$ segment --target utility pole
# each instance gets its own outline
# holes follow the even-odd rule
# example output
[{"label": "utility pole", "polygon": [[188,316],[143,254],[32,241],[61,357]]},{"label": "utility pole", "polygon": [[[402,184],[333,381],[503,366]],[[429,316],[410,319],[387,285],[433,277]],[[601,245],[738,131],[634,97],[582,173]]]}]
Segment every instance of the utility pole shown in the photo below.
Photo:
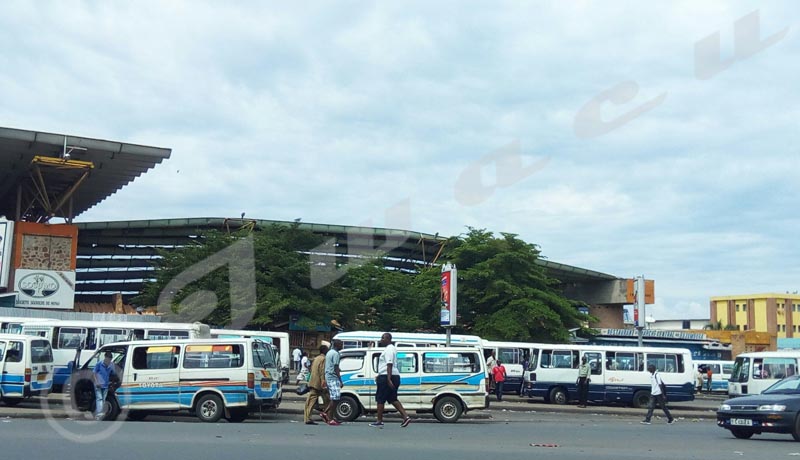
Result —
[{"label": "utility pole", "polygon": [[634,287],[635,286],[634,320],[638,335],[638,346],[643,347],[643,331],[646,323],[645,298],[645,280],[644,276],[638,276],[635,279]]}]

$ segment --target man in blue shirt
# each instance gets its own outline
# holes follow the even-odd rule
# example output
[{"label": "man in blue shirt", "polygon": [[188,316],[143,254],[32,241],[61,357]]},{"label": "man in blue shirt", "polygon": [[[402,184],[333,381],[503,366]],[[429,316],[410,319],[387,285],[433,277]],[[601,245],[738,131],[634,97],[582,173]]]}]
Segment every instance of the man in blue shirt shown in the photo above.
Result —
[{"label": "man in blue shirt", "polygon": [[105,352],[104,359],[96,364],[93,370],[95,387],[96,405],[95,416],[97,420],[102,420],[104,413],[104,403],[106,399],[108,391],[110,378],[112,374],[117,375],[112,360],[113,356],[111,352]]}]

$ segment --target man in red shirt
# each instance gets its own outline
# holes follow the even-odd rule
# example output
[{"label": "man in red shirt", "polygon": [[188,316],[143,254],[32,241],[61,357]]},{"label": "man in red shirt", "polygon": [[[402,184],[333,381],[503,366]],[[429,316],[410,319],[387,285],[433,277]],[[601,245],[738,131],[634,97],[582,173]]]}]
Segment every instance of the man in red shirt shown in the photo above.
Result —
[{"label": "man in red shirt", "polygon": [[497,401],[502,401],[503,388],[503,384],[506,378],[506,370],[501,361],[497,359],[495,367],[492,370],[493,378],[494,378]]}]

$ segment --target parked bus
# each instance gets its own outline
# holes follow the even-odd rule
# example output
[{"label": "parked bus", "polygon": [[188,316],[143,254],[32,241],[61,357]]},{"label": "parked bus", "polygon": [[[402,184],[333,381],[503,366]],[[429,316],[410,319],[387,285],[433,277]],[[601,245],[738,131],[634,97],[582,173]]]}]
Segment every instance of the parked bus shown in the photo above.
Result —
[{"label": "parked bus", "polygon": [[[386,331],[392,333],[393,341],[397,347],[433,347],[446,346],[446,334],[432,333],[418,333],[396,332]],[[342,340],[345,349],[350,348],[362,348],[378,346],[381,337],[384,332],[376,331],[351,331],[337,333],[332,339]],[[461,347],[465,346],[482,348],[482,338],[472,335],[467,335],[451,334],[450,346],[456,346]]]},{"label": "parked bus", "polygon": [[0,334],[0,399],[6,406],[14,406],[24,399],[34,396],[45,395],[51,390],[53,381],[53,355],[50,342],[44,338],[15,334]]},{"label": "parked bus", "polygon": [[731,377],[728,383],[728,394],[732,397],[736,396],[753,395],[759,394],[780,379],[797,374],[800,363],[800,351],[770,351],[768,352],[755,352],[739,354],[735,359]]},{"label": "parked bus", "polygon": [[524,371],[529,365],[531,356],[534,351],[545,345],[543,344],[520,342],[505,342],[482,340],[485,360],[490,356],[491,352],[495,352],[496,359],[501,361],[506,370],[506,378],[503,389],[505,393],[513,393],[518,395],[522,395],[524,379]]},{"label": "parked bus", "polygon": [[728,392],[728,382],[732,374],[734,363],[734,361],[708,360],[702,360],[700,361],[695,361],[695,369],[700,370],[703,378],[703,386],[702,391],[705,391],[707,387],[707,369],[710,368],[712,372],[711,392]]},{"label": "parked bus", "polygon": [[64,384],[68,382],[76,349],[88,350],[92,351],[107,343],[134,340],[151,340],[201,338],[210,338],[210,328],[206,325],[199,323],[118,322],[106,321],[88,321],[45,319],[30,319],[25,318],[21,328],[23,334],[48,338],[52,345],[54,358],[54,376],[53,391],[61,391]]},{"label": "parked bus", "polygon": [[[432,412],[438,421],[445,423],[456,422],[465,411],[488,408],[488,399],[486,370],[482,352],[477,347],[407,347],[397,351],[396,371],[402,380],[397,397],[406,410],[414,410],[418,412]],[[364,413],[376,412],[377,408],[375,396],[379,357],[384,348],[347,348],[341,352],[340,368],[342,380],[341,399],[336,409],[335,417],[342,421],[353,421]],[[395,411],[391,404],[386,404],[386,411]]]},{"label": "parked bus", "polygon": [[277,408],[281,401],[282,391],[276,357],[271,344],[252,338],[231,338],[227,339],[183,339],[121,342],[104,345],[97,350],[72,377],[71,399],[74,410],[96,412],[93,367],[109,352],[116,367],[118,382],[112,386],[102,411],[102,419],[112,421],[123,415],[128,419],[140,420],[152,413],[187,410],[195,414],[201,421],[213,423],[224,417],[233,422],[243,422],[252,410],[259,408]]},{"label": "parked bus", "polygon": [[598,403],[616,403],[629,404],[635,407],[646,407],[650,394],[650,374],[646,368],[651,364],[655,365],[667,387],[668,400],[673,401],[690,401],[694,400],[695,376],[691,353],[688,349],[673,348],[544,344],[543,344],[532,353],[529,369],[525,374],[523,396],[543,398],[548,403],[564,404],[577,398],[578,369],[582,357],[586,356],[590,365],[590,377],[588,401]]},{"label": "parked bus", "polygon": [[279,367],[282,373],[282,383],[288,383],[289,379],[289,367],[291,363],[290,355],[289,334],[285,332],[266,331],[233,330],[229,329],[211,329],[211,338],[256,338],[275,346],[278,352],[279,362]]}]

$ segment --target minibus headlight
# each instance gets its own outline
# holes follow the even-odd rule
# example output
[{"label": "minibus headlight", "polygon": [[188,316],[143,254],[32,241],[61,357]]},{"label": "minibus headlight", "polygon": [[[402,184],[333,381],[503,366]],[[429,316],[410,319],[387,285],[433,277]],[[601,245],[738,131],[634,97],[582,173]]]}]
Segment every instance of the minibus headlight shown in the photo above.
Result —
[{"label": "minibus headlight", "polygon": [[731,410],[731,406],[728,404],[721,404],[719,408],[720,411],[727,411]]},{"label": "minibus headlight", "polygon": [[773,404],[771,405],[761,405],[758,407],[758,411],[781,412],[786,410],[786,406],[785,405],[777,404]]}]

